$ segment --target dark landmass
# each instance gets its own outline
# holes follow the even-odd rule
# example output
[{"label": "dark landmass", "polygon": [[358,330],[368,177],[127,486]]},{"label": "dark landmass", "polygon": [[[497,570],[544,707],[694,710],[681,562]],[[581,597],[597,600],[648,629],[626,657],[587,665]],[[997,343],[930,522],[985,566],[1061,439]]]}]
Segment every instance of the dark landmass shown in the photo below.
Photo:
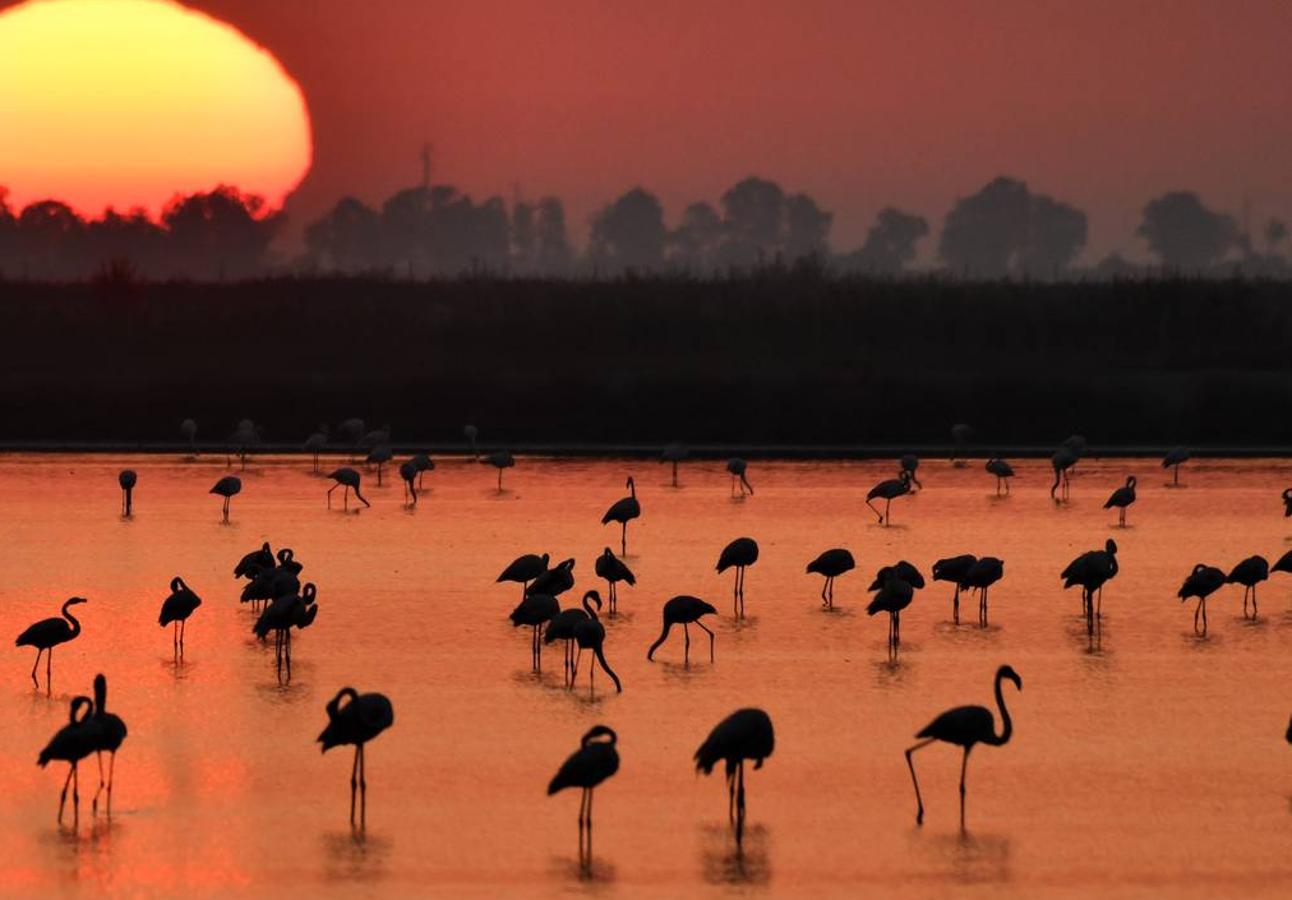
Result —
[{"label": "dark landmass", "polygon": [[1048,447],[1077,432],[1097,446],[1292,446],[1292,284],[1283,282],[1176,280],[1044,284],[830,278],[801,270],[728,280],[648,279],[611,281],[294,279],[205,284],[145,284],[109,279],[87,284],[0,283],[0,328],[6,348],[0,367],[0,442],[177,443],[180,419],[196,418],[201,443],[220,442],[245,418],[256,422],[264,442],[295,446],[320,424],[361,416],[372,429],[389,423],[394,445],[461,445],[463,423],[475,423],[483,446],[661,445],[675,440],[717,446],[946,446],[953,422],[972,424],[976,448]]}]

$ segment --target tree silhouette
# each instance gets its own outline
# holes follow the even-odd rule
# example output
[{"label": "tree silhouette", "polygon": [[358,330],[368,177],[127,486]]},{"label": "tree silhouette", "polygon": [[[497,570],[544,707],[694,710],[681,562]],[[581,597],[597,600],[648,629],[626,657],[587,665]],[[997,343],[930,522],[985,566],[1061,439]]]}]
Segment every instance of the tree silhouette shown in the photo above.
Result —
[{"label": "tree silhouette", "polygon": [[969,197],[959,200],[947,215],[940,239],[939,254],[954,269],[976,278],[1003,278],[1011,275],[1058,276],[1073,262],[1086,244],[1087,226],[1085,214],[1071,206],[1044,195],[1033,195],[1024,182],[1001,175]]},{"label": "tree silhouette", "polygon": [[162,213],[161,222],[169,233],[170,251],[185,272],[191,276],[210,277],[242,277],[260,273],[266,265],[268,248],[282,221],[281,213],[266,214],[262,198],[252,195],[244,195],[235,187],[221,186],[209,192],[174,198]]},{"label": "tree silhouette", "polygon": [[923,217],[906,213],[893,207],[882,209],[868,232],[866,240],[862,247],[847,260],[848,265],[870,274],[893,276],[900,273],[916,256],[916,244],[929,234],[929,225]]},{"label": "tree silhouette", "polygon": [[590,245],[590,254],[594,261],[613,270],[652,270],[661,267],[666,233],[661,205],[656,197],[641,188],[633,188],[603,209],[593,220]]},{"label": "tree silhouette", "polygon": [[1018,262],[1024,274],[1042,277],[1058,276],[1070,266],[1086,245],[1088,228],[1086,214],[1071,206],[1044,195],[1034,195],[1030,206],[1027,238]]},{"label": "tree silhouette", "polygon": [[529,274],[534,271],[537,239],[535,210],[533,204],[523,201],[517,201],[513,208],[511,218],[511,257],[513,271]]},{"label": "tree silhouette", "polygon": [[717,255],[724,230],[723,223],[716,210],[708,203],[698,202],[688,205],[683,213],[681,223],[669,236],[670,251],[669,258],[671,263],[682,270],[705,275],[713,271],[717,263]]},{"label": "tree silhouette", "polygon": [[322,218],[311,224],[305,229],[305,241],[312,262],[327,268],[350,271],[375,267],[380,264],[380,239],[381,215],[354,197],[344,197]]},{"label": "tree silhouette", "polygon": [[783,233],[785,210],[785,195],[780,186],[770,181],[755,177],[747,177],[722,194],[723,223],[726,235],[720,250],[720,260],[724,265],[748,267],[768,260],[780,250]]},{"label": "tree silhouette", "polygon": [[1238,243],[1239,231],[1233,218],[1206,208],[1196,193],[1185,191],[1174,191],[1152,200],[1143,209],[1143,220],[1136,233],[1147,241],[1150,251],[1169,267],[1207,269],[1219,262]]},{"label": "tree silhouette", "polygon": [[785,201],[785,234],[783,246],[783,252],[790,262],[808,258],[824,258],[828,250],[828,238],[834,215],[821,210],[813,199],[805,194],[795,194]]},{"label": "tree silhouette", "polygon": [[539,273],[551,277],[568,275],[573,254],[568,238],[565,213],[562,201],[558,198],[548,196],[539,201],[536,230],[537,234],[537,269]]}]

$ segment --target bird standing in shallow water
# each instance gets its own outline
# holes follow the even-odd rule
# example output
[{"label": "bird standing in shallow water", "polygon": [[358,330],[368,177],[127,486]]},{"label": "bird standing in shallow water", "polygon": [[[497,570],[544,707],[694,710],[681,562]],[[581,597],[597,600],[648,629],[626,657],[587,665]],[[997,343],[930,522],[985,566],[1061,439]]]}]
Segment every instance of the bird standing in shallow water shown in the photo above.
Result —
[{"label": "bird standing in shallow water", "polygon": [[759,548],[757,542],[748,537],[741,537],[730,542],[722,551],[715,570],[720,574],[733,566],[736,572],[733,590],[733,613],[736,619],[744,619],[744,586],[746,569],[757,561],[759,556]]},{"label": "bird standing in shallow water", "polygon": [[348,496],[352,489],[356,496],[367,508],[371,505],[360,492],[361,476],[358,471],[350,467],[342,467],[335,470],[327,476],[336,483],[327,491],[327,498],[328,508],[330,508],[331,493],[338,487],[344,487],[343,497],[344,509],[348,509]]},{"label": "bird standing in shallow water", "polygon": [[[121,718],[107,711],[106,706],[107,685],[105,676],[101,673],[94,678],[94,703],[93,712],[87,723],[92,730],[92,741],[98,764],[99,774],[99,784],[92,802],[92,811],[97,813],[98,800],[105,787],[107,792],[106,813],[110,818],[115,766],[115,755],[128,734],[127,726]],[[110,757],[108,774],[105,781],[102,763],[102,755],[106,751]]]},{"label": "bird standing in shallow water", "polygon": [[630,475],[625,483],[629,491],[629,495],[618,500],[608,508],[601,521],[603,525],[613,522],[621,524],[621,556],[626,556],[626,530],[630,521],[637,518],[641,515],[641,507],[635,495],[635,481]]},{"label": "bird standing in shallow water", "polygon": [[47,671],[47,692],[51,692],[52,651],[55,646],[71,641],[81,634],[81,624],[70,612],[70,607],[88,602],[85,598],[71,597],[63,604],[61,610],[61,617],[53,617],[42,620],[30,626],[16,638],[15,646],[32,646],[37,648],[38,652],[31,674],[34,685],[39,688],[37,671],[42,652],[46,653]]},{"label": "bird standing in shallow water", "polygon": [[[892,500],[900,496],[910,493],[910,476],[908,472],[902,471],[897,478],[885,480],[873,486],[867,494],[866,503],[878,517],[879,524],[891,524],[890,506]],[[882,515],[870,501],[877,499],[885,499],[885,510]]]},{"label": "bird standing in shallow water", "polygon": [[1268,579],[1269,567],[1267,560],[1260,555],[1254,555],[1243,560],[1232,569],[1225,580],[1229,583],[1236,583],[1244,585],[1244,617],[1248,615],[1248,600],[1250,594],[1251,606],[1251,618],[1254,622],[1257,618],[1256,595],[1256,588],[1259,583]]},{"label": "bird standing in shallow water", "polygon": [[[602,601],[596,590],[590,590],[585,593],[582,603],[588,617],[574,622],[573,630],[580,657],[583,650],[590,650],[594,656],[594,661],[589,663],[590,694],[594,686],[595,664],[599,663],[602,668],[615,684],[616,692],[622,693],[621,682],[617,675],[609,666],[604,655],[603,646],[606,635],[605,630],[598,617],[597,611],[593,609],[589,602],[594,603],[598,611],[602,607]],[[572,675],[576,677],[579,659],[576,656]]]},{"label": "bird standing in shallow water", "polygon": [[900,646],[900,614],[913,600],[914,586],[902,578],[895,567],[883,567],[877,575],[876,582],[880,584],[878,592],[867,607],[866,611],[868,616],[872,616],[879,612],[888,612],[890,616],[890,624],[888,636],[888,649],[891,656],[895,657]]},{"label": "bird standing in shallow water", "polygon": [[635,585],[635,575],[626,564],[615,556],[610,548],[606,547],[595,563],[595,572],[597,576],[606,580],[608,587],[608,596],[609,616],[613,618],[617,612],[617,584],[622,581],[627,583],[631,586]]},{"label": "bird standing in shallow water", "polygon": [[412,461],[407,459],[399,467],[399,473],[404,485],[404,496],[409,505],[415,506],[417,502],[417,480],[420,473]]},{"label": "bird standing in shallow water", "polygon": [[[37,765],[44,769],[50,761],[64,761],[69,763],[69,771],[61,792],[57,822],[61,825],[69,783],[73,789],[74,821],[79,819],[79,780],[78,763],[95,750],[95,732],[90,720],[93,709],[93,702],[88,696],[75,696],[70,703],[69,723],[58,731],[38,756]],[[84,709],[84,715],[77,716]]]},{"label": "bird standing in shallow water", "polygon": [[527,626],[532,628],[531,660],[533,672],[541,672],[541,654],[540,629],[556,617],[561,611],[557,599],[552,595],[532,592],[527,594],[509,616],[514,627]]},{"label": "bird standing in shallow water", "polygon": [[592,861],[592,795],[595,788],[617,772],[620,763],[616,747],[617,734],[605,725],[596,725],[583,735],[580,749],[567,758],[549,784],[547,791],[548,797],[568,787],[579,787],[582,794],[578,819],[580,866],[585,872],[590,870]]},{"label": "bird standing in shallow water", "polygon": [[1012,737],[1012,721],[1004,702],[1001,686],[1005,679],[1012,681],[1018,690],[1022,691],[1022,679],[1011,666],[1003,665],[997,670],[994,683],[995,700],[1002,720],[1002,732],[996,735],[994,717],[989,709],[978,705],[957,707],[943,713],[916,735],[921,740],[906,750],[905,754],[911,774],[917,800],[917,824],[922,824],[924,809],[912,757],[914,752],[935,741],[941,741],[963,747],[963,753],[960,783],[960,821],[962,831],[965,826],[965,780],[969,753],[977,743],[1003,747]]},{"label": "bird standing in shallow water", "polygon": [[919,459],[916,455],[907,453],[900,457],[899,464],[900,472],[907,476],[910,483],[914,485],[915,489],[922,489],[922,485],[918,480],[916,473],[920,463]]},{"label": "bird standing in shallow water", "polygon": [[129,468],[120,472],[118,476],[119,485],[122,491],[122,517],[128,517],[132,516],[133,500],[133,490],[137,483],[137,473]]},{"label": "bird standing in shallow water", "polygon": [[1173,471],[1171,486],[1175,487],[1179,486],[1179,466],[1190,459],[1191,455],[1189,450],[1182,446],[1177,446],[1169,451],[1164,457],[1161,463],[1163,469],[1171,468]]},{"label": "bird standing in shallow water", "polygon": [[529,583],[548,570],[549,554],[545,553],[540,556],[533,554],[526,554],[519,557],[509,564],[496,579],[496,584],[506,581],[522,583],[522,601],[528,590]]},{"label": "bird standing in shallow water", "polygon": [[677,477],[679,463],[688,458],[689,452],[686,447],[679,443],[675,443],[669,445],[662,450],[660,463],[671,463],[672,471],[672,475],[671,486],[675,488],[679,487]]},{"label": "bird standing in shallow water", "polygon": [[515,466],[515,461],[511,452],[507,450],[499,450],[491,453],[483,460],[484,463],[493,467],[497,470],[497,490],[500,494],[503,489],[502,482],[503,470]]},{"label": "bird standing in shallow water", "polygon": [[355,747],[354,763],[352,767],[350,821],[353,828],[355,822],[356,788],[360,796],[360,827],[366,826],[366,776],[365,745],[394,724],[393,707],[386,695],[378,693],[359,694],[353,687],[343,687],[326,706],[329,723],[317,738],[324,754],[333,747],[349,744]]},{"label": "bird standing in shallow water", "polygon": [[1136,476],[1127,476],[1124,486],[1117,488],[1109,497],[1104,506],[1105,509],[1117,507],[1119,516],[1118,525],[1125,528],[1127,508],[1136,501]]},{"label": "bird standing in shallow water", "polygon": [[825,579],[821,594],[822,606],[827,609],[833,609],[833,592],[834,580],[841,575],[855,568],[855,561],[851,553],[843,548],[833,548],[822,553],[806,566],[807,574],[821,574]]},{"label": "bird standing in shallow water", "polygon": [[221,496],[223,500],[223,522],[228,524],[231,499],[241,492],[242,485],[240,477],[230,475],[223,477],[210,489],[209,493]]},{"label": "bird standing in shallow water", "polygon": [[202,601],[185,583],[181,577],[175,575],[170,584],[171,593],[163,602],[159,618],[159,626],[164,627],[168,624],[173,624],[173,650],[177,656],[182,656],[183,651],[186,622]]},{"label": "bird standing in shallow water", "polygon": [[973,565],[965,575],[961,586],[966,589],[976,589],[980,591],[979,604],[979,623],[983,628],[988,625],[988,588],[1003,578],[1003,560],[993,557],[982,557]]},{"label": "bird standing in shallow water", "polygon": [[1282,492],[1282,497],[1285,507],[1285,517],[1292,517],[1292,488],[1287,488]]},{"label": "bird standing in shallow water", "polygon": [[1101,618],[1102,586],[1118,574],[1119,568],[1116,554],[1118,549],[1116,543],[1111,538],[1106,541],[1104,550],[1087,551],[1075,559],[1063,570],[1060,577],[1064,580],[1064,590],[1076,585],[1082,586],[1083,613],[1087,619],[1088,633],[1093,634],[1095,625]]},{"label": "bird standing in shallow water", "polygon": [[726,469],[732,476],[732,497],[736,496],[736,488],[738,483],[740,488],[739,496],[743,499],[746,492],[751,496],[755,493],[746,476],[747,470],[747,464],[745,460],[734,456],[726,462]]},{"label": "bird standing in shallow water", "polygon": [[[1199,563],[1193,569],[1180,588],[1178,595],[1182,603],[1191,597],[1198,597],[1198,604],[1195,610],[1194,628],[1197,635],[1205,636],[1207,631],[1206,606],[1207,598],[1226,583],[1226,574],[1219,568]],[[1199,630],[1199,616],[1201,620],[1201,627]]]},{"label": "bird standing in shallow water", "polygon": [[1010,494],[1010,483],[1009,479],[1015,476],[1015,472],[1012,466],[1006,461],[998,457],[993,457],[987,461],[984,469],[996,477],[996,490],[997,496],[1001,496],[1001,488],[1003,484],[1005,494]]},{"label": "bird standing in shallow water", "polygon": [[745,816],[744,761],[753,760],[755,770],[760,769],[766,759],[773,753],[775,741],[772,723],[767,713],[759,708],[744,708],[736,711],[717,725],[694,754],[697,771],[709,775],[718,761],[723,761],[729,795],[729,819],[735,826],[737,847],[742,846]]},{"label": "bird standing in shallow water", "polygon": [[1060,446],[1052,456],[1051,462],[1055,475],[1055,480],[1050,489],[1050,496],[1057,502],[1060,498],[1055,492],[1061,487],[1061,499],[1068,499],[1070,492],[1070,472],[1079,460],[1077,454],[1067,446]]},{"label": "bird standing in shallow water", "polygon": [[682,624],[684,628],[684,661],[689,664],[689,624],[693,623],[708,633],[710,640],[711,662],[714,662],[714,633],[698,620],[703,616],[716,613],[716,609],[706,602],[690,595],[678,595],[666,602],[663,608],[663,628],[660,636],[648,650],[647,660],[653,660],[653,654],[666,639],[673,625]]},{"label": "bird standing in shallow water", "polygon": [[955,624],[959,625],[959,596],[965,577],[977,562],[977,558],[970,554],[962,554],[957,556],[938,560],[932,567],[932,579],[936,581],[943,581],[952,582],[955,586],[953,596],[953,620]]}]

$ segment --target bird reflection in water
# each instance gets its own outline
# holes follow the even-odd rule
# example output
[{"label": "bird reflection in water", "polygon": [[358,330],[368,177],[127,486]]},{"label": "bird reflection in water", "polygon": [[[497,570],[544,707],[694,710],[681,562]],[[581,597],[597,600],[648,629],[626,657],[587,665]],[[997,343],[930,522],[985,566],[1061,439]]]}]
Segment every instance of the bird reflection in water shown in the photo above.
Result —
[{"label": "bird reflection in water", "polygon": [[753,825],[747,828],[743,842],[733,847],[728,830],[720,825],[706,825],[701,828],[701,850],[702,876],[707,883],[718,885],[754,885],[763,886],[770,883],[771,873],[769,862],[770,831],[765,825]]},{"label": "bird reflection in water", "polygon": [[325,880],[330,882],[359,881],[371,883],[386,877],[393,843],[386,837],[373,835],[363,829],[353,829],[346,832],[333,832],[322,835],[322,848],[325,865]]},{"label": "bird reflection in water", "polygon": [[933,837],[924,844],[933,870],[940,873],[942,879],[953,884],[1005,883],[1013,878],[1010,864],[1012,844],[1008,836],[996,834],[979,834],[962,828],[956,832]]}]

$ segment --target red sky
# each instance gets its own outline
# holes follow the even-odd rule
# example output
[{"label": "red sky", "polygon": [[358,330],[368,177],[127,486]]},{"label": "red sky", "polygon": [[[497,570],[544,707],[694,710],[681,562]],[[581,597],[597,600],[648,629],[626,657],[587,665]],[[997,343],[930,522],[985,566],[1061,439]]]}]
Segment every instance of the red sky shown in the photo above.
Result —
[{"label": "red sky", "polygon": [[300,222],[348,191],[372,201],[419,178],[419,147],[425,139],[435,143],[435,177],[476,193],[560,194],[579,228],[596,206],[640,182],[660,195],[671,218],[691,199],[715,199],[742,175],[757,173],[813,195],[836,215],[835,245],[855,245],[880,206],[894,203],[939,221],[952,201],[1000,173],[1010,173],[1089,212],[1094,253],[1139,247],[1132,234],[1145,199],[1168,188],[1193,187],[1212,205],[1240,215],[1246,194],[1255,224],[1276,213],[1292,219],[1292,3],[1287,0],[981,0],[456,0],[193,0],[188,4],[230,21],[274,52],[305,89],[315,127],[315,167],[288,207]]}]

